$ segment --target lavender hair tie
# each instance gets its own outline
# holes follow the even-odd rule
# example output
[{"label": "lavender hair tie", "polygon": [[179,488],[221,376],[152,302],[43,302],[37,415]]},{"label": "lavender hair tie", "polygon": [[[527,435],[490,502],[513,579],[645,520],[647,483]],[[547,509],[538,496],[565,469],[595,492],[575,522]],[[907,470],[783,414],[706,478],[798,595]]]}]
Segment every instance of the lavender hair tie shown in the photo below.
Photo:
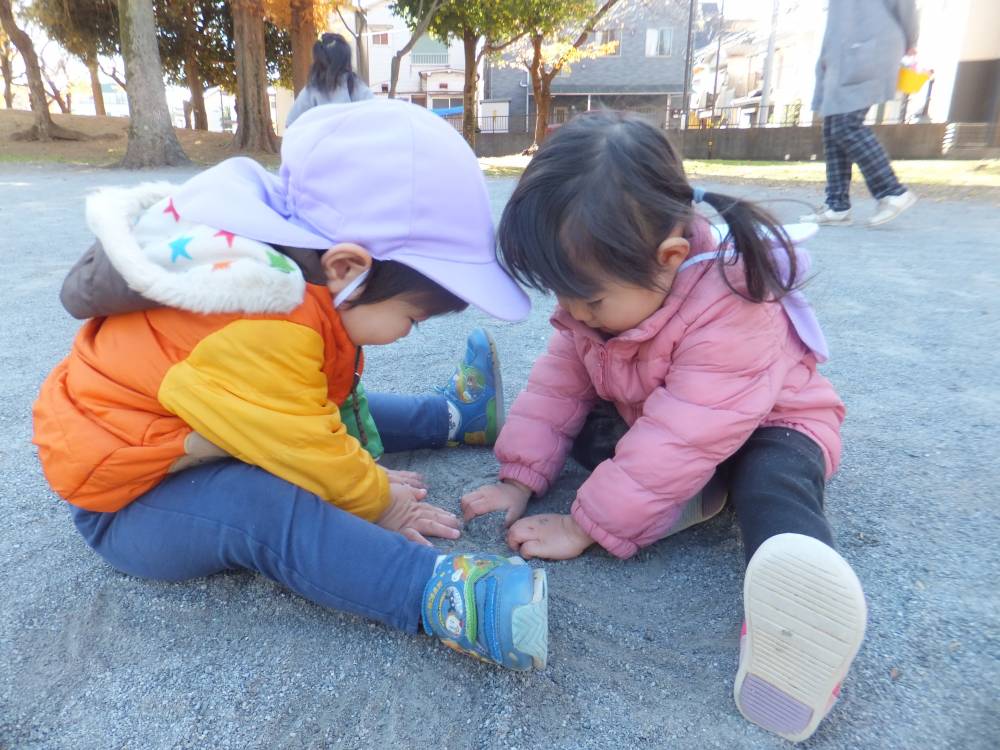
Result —
[{"label": "lavender hair tie", "polygon": [[704,201],[706,191],[700,187],[693,187],[692,190],[692,203],[700,203]]}]

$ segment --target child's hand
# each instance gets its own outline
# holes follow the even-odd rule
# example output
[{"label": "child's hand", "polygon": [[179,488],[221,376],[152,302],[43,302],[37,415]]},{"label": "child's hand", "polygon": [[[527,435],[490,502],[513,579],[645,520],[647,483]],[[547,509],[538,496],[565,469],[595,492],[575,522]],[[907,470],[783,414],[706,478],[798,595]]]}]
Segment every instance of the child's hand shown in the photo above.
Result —
[{"label": "child's hand", "polygon": [[416,489],[428,489],[422,475],[418,473],[409,471],[401,470],[384,469],[389,478],[390,484],[395,484],[406,485]]},{"label": "child's hand", "polygon": [[532,493],[528,487],[519,483],[506,480],[498,483],[481,487],[467,494],[461,498],[461,503],[464,519],[468,521],[478,516],[495,511],[506,510],[505,525],[509,527],[512,523],[522,516]]},{"label": "child's hand", "polygon": [[455,515],[424,501],[427,494],[426,489],[418,489],[402,484],[390,484],[391,502],[376,522],[379,526],[399,533],[410,540],[431,546],[425,535],[453,539],[460,537],[460,521]]},{"label": "child's hand", "polygon": [[517,521],[508,531],[507,542],[511,549],[522,557],[528,559],[535,557],[551,559],[570,559],[578,556],[595,542],[577,523],[571,515],[555,514],[540,514]]}]

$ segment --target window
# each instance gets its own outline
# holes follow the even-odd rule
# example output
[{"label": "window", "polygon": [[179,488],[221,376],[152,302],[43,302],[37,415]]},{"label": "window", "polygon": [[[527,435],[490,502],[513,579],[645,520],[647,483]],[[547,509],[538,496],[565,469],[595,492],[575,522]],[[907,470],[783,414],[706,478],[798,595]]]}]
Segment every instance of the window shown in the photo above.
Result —
[{"label": "window", "polygon": [[374,33],[371,38],[373,46],[387,46],[389,43],[389,36],[388,32]]},{"label": "window", "polygon": [[464,102],[462,97],[455,97],[443,98],[433,97],[431,100],[431,109],[445,109],[458,107],[462,107]]},{"label": "window", "polygon": [[646,36],[646,49],[645,53],[647,57],[666,57],[672,55],[672,46],[673,28],[660,28],[658,29],[647,29]]},{"label": "window", "polygon": [[597,47],[614,43],[614,47],[605,52],[603,56],[619,56],[621,52],[621,28],[610,28],[593,31],[590,37],[590,46]]}]

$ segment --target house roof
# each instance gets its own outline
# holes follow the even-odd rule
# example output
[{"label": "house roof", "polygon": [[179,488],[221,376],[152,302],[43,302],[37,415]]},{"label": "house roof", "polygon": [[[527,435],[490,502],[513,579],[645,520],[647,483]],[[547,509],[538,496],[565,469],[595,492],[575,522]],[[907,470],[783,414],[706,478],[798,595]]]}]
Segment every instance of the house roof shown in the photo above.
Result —
[{"label": "house roof", "polygon": [[552,94],[647,94],[678,93],[683,91],[683,82],[658,84],[636,83],[598,84],[588,84],[582,83],[578,84],[568,83],[552,83]]}]

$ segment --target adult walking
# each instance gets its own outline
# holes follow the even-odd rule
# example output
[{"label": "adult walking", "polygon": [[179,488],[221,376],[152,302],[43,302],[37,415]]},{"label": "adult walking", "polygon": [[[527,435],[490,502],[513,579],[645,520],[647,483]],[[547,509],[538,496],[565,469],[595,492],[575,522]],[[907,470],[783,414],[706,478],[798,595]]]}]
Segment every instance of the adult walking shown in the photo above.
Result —
[{"label": "adult walking", "polygon": [[352,49],[344,37],[335,33],[324,33],[319,41],[313,45],[313,61],[307,85],[299,92],[287,117],[285,127],[290,127],[295,120],[306,111],[318,105],[334,103],[349,103],[373,98],[373,94],[366,84],[353,72],[351,63]]},{"label": "adult walking", "polygon": [[871,227],[892,221],[916,202],[916,195],[901,184],[893,170],[886,152],[864,120],[869,107],[895,98],[899,66],[904,53],[913,54],[918,34],[918,22],[915,0],[829,0],[828,19],[816,72],[816,85],[812,109],[822,115],[827,177],[825,206],[801,220],[824,224],[848,225],[852,222],[849,194],[853,162],[858,164],[871,194],[878,202],[875,212],[868,222]]}]

